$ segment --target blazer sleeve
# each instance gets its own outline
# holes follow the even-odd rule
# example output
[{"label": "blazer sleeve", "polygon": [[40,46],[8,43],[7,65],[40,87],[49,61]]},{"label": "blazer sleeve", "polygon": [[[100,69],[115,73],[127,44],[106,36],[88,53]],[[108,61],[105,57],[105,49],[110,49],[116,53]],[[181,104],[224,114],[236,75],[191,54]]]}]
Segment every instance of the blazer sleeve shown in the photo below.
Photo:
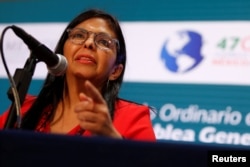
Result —
[{"label": "blazer sleeve", "polygon": [[[25,112],[26,114],[26,112],[31,106],[36,98],[35,96],[27,95],[23,104],[21,107],[21,115],[22,117]],[[0,115],[0,129],[4,129],[4,126],[8,118],[9,112],[10,112],[10,108],[8,109]]]},{"label": "blazer sleeve", "polygon": [[127,103],[129,104],[124,105],[119,109],[117,110],[113,121],[114,125],[121,134],[125,139],[139,140],[144,141],[156,141],[156,139],[153,128],[151,119],[150,118],[150,111],[148,107],[147,106],[139,105],[131,103],[132,104]]}]

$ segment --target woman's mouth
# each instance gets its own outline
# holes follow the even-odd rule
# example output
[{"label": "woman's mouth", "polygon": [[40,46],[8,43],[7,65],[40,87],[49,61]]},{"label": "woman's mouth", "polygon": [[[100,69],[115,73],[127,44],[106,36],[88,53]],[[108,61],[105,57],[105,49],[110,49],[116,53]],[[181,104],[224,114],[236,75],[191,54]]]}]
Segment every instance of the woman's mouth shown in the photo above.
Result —
[{"label": "woman's mouth", "polygon": [[87,55],[80,55],[78,56],[77,56],[75,60],[80,63],[85,64],[96,64],[96,60],[91,56]]}]

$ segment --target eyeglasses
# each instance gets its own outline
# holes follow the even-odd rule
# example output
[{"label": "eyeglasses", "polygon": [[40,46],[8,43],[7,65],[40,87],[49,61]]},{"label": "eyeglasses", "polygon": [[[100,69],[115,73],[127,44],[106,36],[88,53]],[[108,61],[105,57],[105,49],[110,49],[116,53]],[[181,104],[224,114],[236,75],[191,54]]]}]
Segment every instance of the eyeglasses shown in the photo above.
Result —
[{"label": "eyeglasses", "polygon": [[91,32],[81,28],[76,28],[72,29],[67,29],[68,34],[68,38],[70,39],[73,44],[81,45],[89,38],[90,34],[94,34],[94,41],[97,47],[103,50],[112,50],[116,45],[118,51],[119,49],[119,42],[118,40],[111,37],[108,34],[104,33],[97,33]]}]

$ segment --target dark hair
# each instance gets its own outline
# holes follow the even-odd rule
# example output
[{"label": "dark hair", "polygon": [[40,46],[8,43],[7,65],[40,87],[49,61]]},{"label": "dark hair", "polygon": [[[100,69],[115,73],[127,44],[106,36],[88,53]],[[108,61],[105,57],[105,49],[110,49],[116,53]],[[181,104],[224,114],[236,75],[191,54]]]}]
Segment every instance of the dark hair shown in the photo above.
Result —
[{"label": "dark hair", "polygon": [[[119,48],[117,51],[116,64],[122,64],[124,68],[120,76],[116,80],[108,82],[107,86],[104,86],[101,92],[108,105],[111,116],[113,118],[115,108],[115,103],[118,97],[119,90],[121,86],[123,79],[125,69],[126,61],[126,49],[125,42],[121,28],[119,24],[118,20],[109,14],[103,11],[95,9],[92,9],[87,11],[80,14],[71,21],[65,29],[56,47],[55,52],[63,55],[63,50],[64,44],[68,37],[66,29],[73,28],[82,22],[91,18],[101,18],[106,20],[111,29],[116,35],[119,42]],[[64,89],[68,89],[67,84],[65,81],[65,75],[61,76],[53,76],[48,74],[44,84],[36,100],[24,117],[22,121],[21,129],[35,129],[38,123],[41,118],[42,113],[46,107],[51,106],[52,112],[48,119],[52,119],[53,112],[56,108],[59,102],[59,101],[63,99],[63,93]]]}]

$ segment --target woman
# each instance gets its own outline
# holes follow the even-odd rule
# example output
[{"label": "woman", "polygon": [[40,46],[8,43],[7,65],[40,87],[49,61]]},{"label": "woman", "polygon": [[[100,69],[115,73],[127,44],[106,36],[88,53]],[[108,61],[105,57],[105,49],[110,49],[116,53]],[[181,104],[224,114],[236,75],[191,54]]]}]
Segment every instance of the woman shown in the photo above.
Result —
[{"label": "woman", "polygon": [[[88,136],[95,135],[116,138],[122,138],[136,140],[156,141],[152,126],[148,107],[131,102],[118,98],[119,90],[122,82],[125,69],[126,59],[126,50],[124,38],[118,21],[110,15],[102,11],[96,10],[89,10],[79,15],[69,23],[62,35],[54,52],[64,55],[69,63],[66,72],[63,76],[53,76],[49,74],[41,91],[37,97],[27,96],[22,108],[23,117],[21,129],[34,130],[39,132]],[[0,125],[2,128],[6,120],[7,113],[0,117]]]}]

